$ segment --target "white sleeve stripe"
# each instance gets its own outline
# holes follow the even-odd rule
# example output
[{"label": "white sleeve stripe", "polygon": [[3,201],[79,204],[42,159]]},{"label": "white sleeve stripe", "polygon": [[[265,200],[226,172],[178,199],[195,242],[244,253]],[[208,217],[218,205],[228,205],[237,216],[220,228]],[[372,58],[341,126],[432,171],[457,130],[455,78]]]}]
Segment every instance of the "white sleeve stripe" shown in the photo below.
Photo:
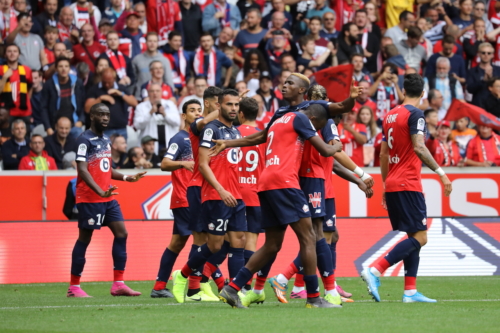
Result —
[{"label": "white sleeve stripe", "polygon": [[86,160],[86,158],[84,157],[78,157],[77,156],[76,161],[81,161],[85,162]]},{"label": "white sleeve stripe", "polygon": [[164,156],[171,159],[174,159],[174,156],[169,154],[168,154]]},{"label": "white sleeve stripe", "polygon": [[211,148],[211,144],[207,142],[204,142],[200,145],[204,147]]}]

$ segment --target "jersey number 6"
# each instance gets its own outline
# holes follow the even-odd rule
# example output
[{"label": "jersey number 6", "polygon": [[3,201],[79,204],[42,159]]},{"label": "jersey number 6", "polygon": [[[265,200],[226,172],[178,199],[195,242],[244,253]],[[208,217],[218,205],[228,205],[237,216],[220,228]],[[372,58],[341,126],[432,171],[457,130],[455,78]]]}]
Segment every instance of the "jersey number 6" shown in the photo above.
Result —
[{"label": "jersey number 6", "polygon": [[387,143],[390,149],[394,148],[393,147],[393,145],[394,137],[392,136],[393,128],[390,128],[388,131],[387,139]]}]

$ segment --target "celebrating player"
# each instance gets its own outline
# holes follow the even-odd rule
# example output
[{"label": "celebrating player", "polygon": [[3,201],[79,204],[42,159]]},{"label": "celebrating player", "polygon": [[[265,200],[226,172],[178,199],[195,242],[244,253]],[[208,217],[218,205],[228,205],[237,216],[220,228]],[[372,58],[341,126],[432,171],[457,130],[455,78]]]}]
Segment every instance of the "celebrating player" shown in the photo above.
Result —
[{"label": "celebrating player", "polygon": [[[234,307],[245,308],[238,296],[238,292],[260,268],[267,269],[274,259],[281,247],[287,226],[290,225],[299,239],[301,256],[304,267],[304,277],[308,295],[306,306],[311,308],[335,306],[319,297],[316,267],[315,235],[312,227],[311,216],[304,194],[300,189],[298,173],[303,150],[304,141],[309,140],[314,147],[324,156],[331,156],[341,149],[340,143],[331,146],[324,143],[317,134],[315,128],[323,128],[327,120],[324,108],[320,105],[312,105],[302,112],[291,112],[276,120],[268,128],[269,132],[266,150],[266,167],[261,175],[259,183],[259,196],[262,212],[262,225],[266,233],[266,240],[264,245],[251,257],[246,266],[239,271],[237,276],[228,286],[224,287],[219,296],[222,300]],[[304,87],[296,87],[295,93],[300,92]]]},{"label": "celebrating player", "polygon": [[[178,255],[185,245],[191,233],[189,226],[190,219],[195,215],[190,213],[189,205],[186,197],[187,187],[193,173],[194,163],[191,145],[188,131],[192,123],[201,116],[202,110],[200,102],[194,98],[184,103],[182,110],[182,118],[184,121],[184,128],[171,138],[169,144],[167,152],[162,161],[161,167],[162,171],[171,171],[173,189],[170,206],[174,217],[174,224],[172,237],[169,246],[165,249],[160,262],[160,266],[156,282],[151,294],[152,298],[174,297],[166,285]],[[197,295],[201,298],[207,295]]]},{"label": "celebrating player", "polygon": [[224,243],[224,237],[227,232],[229,239],[229,254],[228,265],[230,278],[234,277],[240,268],[244,266],[244,255],[246,224],[245,213],[245,207],[240,193],[238,181],[239,174],[238,167],[239,149],[228,150],[215,157],[209,157],[209,150],[214,144],[213,140],[224,138],[235,139],[240,138],[240,133],[232,124],[237,116],[240,98],[237,91],[230,89],[225,89],[219,97],[220,111],[218,119],[211,122],[204,127],[200,135],[199,152],[199,167],[204,179],[201,192],[202,203],[201,218],[204,223],[204,229],[208,232],[207,243],[199,247],[198,251],[192,255],[185,266],[179,271],[175,271],[173,275],[174,279],[173,294],[178,301],[182,300],[188,276],[206,263],[209,258],[218,255]]},{"label": "celebrating player", "polygon": [[361,274],[362,279],[366,282],[369,292],[377,302],[381,302],[378,290],[380,283],[379,277],[391,266],[403,260],[405,273],[405,281],[403,302],[436,302],[436,300],[428,298],[418,292],[416,286],[416,278],[420,259],[419,255],[421,247],[427,243],[427,216],[421,181],[421,167],[423,163],[439,175],[444,188],[444,196],[449,196],[452,190],[452,185],[445,173],[436,162],[425,145],[426,122],[423,112],[417,108],[423,95],[423,79],[417,74],[410,74],[405,76],[404,83],[404,91],[405,97],[403,104],[391,110],[386,116],[383,122],[383,128],[384,138],[382,144],[380,156],[382,178],[385,183],[382,205],[387,209],[393,230],[398,230],[407,233],[408,238],[397,244],[386,256],[379,259],[372,267],[364,269]]},{"label": "celebrating player", "polygon": [[76,203],[79,213],[78,225],[79,229],[79,236],[72,253],[71,278],[70,285],[67,292],[67,297],[90,297],[80,286],[80,280],[86,260],[85,255],[94,230],[98,230],[103,226],[108,226],[114,236],[112,251],[114,270],[114,282],[111,288],[111,296],[138,296],[142,293],[133,290],[124,284],[123,278],[127,257],[126,249],[127,233],[119,204],[113,197],[116,193],[117,186],[110,186],[111,179],[135,182],[141,179],[147,172],[142,172],[132,176],[126,176],[111,168],[111,142],[104,132],[110,121],[110,110],[105,104],[97,103],[91,107],[90,112],[91,127],[80,136],[77,141],[78,148],[76,157],[77,167]]}]

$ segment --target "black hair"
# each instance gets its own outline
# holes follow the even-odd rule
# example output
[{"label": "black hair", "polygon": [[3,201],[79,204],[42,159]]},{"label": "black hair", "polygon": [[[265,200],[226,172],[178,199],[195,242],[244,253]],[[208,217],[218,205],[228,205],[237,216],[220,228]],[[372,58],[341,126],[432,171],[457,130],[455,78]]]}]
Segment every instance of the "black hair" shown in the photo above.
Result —
[{"label": "black hair", "polygon": [[435,97],[436,99],[436,92],[439,90],[435,89],[430,89],[428,93],[428,98],[427,98],[430,103]]},{"label": "black hair", "polygon": [[321,25],[323,22],[321,17],[319,16],[314,16],[309,19],[309,23],[313,21],[314,20],[316,20],[320,22]]},{"label": "black hair", "polygon": [[250,67],[250,60],[252,56],[253,55],[257,55],[259,64],[258,65],[258,69],[261,73],[268,70],[266,61],[263,56],[261,52],[257,49],[251,49],[245,56],[245,60],[244,64],[243,69],[244,76],[247,76],[249,73],[251,68]]},{"label": "black hair", "polygon": [[196,82],[198,80],[202,80],[200,79],[207,81],[205,82],[209,82],[207,80],[207,77],[204,75],[198,75],[194,77],[194,81],[192,82]]},{"label": "black hair", "polygon": [[31,17],[31,15],[29,13],[25,12],[20,12],[17,16],[17,22],[18,22],[25,17]]},{"label": "black hair", "polygon": [[58,64],[63,61],[67,61],[70,66],[71,62],[69,58],[62,56],[60,57],[58,57],[55,62],[55,68],[57,68]]},{"label": "black hair", "polygon": [[201,103],[196,99],[191,99],[189,100],[183,104],[182,109],[182,113],[185,114],[187,113],[187,109],[189,105],[196,104],[198,104],[201,108]]},{"label": "black hair", "polygon": [[410,26],[408,29],[407,33],[407,37],[409,38],[420,39],[423,33],[422,33],[421,29],[416,26]]},{"label": "black hair", "polygon": [[380,72],[380,73],[384,73],[386,68],[389,67],[390,67],[391,74],[398,74],[398,67],[394,64],[389,62],[385,62],[387,63],[384,63]]},{"label": "black hair", "polygon": [[174,30],[170,32],[168,36],[168,40],[170,41],[174,38],[172,37],[180,36],[182,39],[182,34],[178,31]]},{"label": "black hair", "polygon": [[42,142],[43,140],[43,136],[40,134],[32,134],[31,139],[30,137],[30,141],[34,139],[35,137],[39,137],[42,138]]},{"label": "black hair", "polygon": [[258,114],[259,108],[258,102],[255,99],[246,97],[241,99],[239,106],[240,106],[239,111],[243,112],[243,116],[244,115],[246,120],[252,121],[256,120]]},{"label": "black hair", "polygon": [[365,56],[359,53],[353,53],[352,55],[351,53],[350,60],[351,63],[355,56],[356,57],[361,57],[363,59],[364,57]]},{"label": "black hair", "polygon": [[403,85],[405,90],[406,96],[410,97],[411,98],[417,98],[421,96],[424,88],[424,81],[422,77],[418,74],[409,74],[404,76],[404,83]]},{"label": "black hair", "polygon": [[401,22],[403,20],[407,20],[409,15],[414,15],[413,13],[407,10],[403,11],[399,16],[399,21]]},{"label": "black hair", "polygon": [[99,109],[104,108],[108,110],[109,110],[108,106],[107,106],[103,103],[97,103],[93,105],[90,109],[90,114],[95,113],[99,111]]},{"label": "black hair", "polygon": [[16,47],[17,48],[20,55],[21,55],[21,51],[20,47],[17,44],[11,43],[5,45],[4,53],[6,52],[7,48],[11,47],[12,46]]},{"label": "black hair", "polygon": [[222,89],[219,88],[214,86],[210,86],[204,91],[203,98],[204,100],[210,98],[218,98],[222,92]]},{"label": "black hair", "polygon": [[424,113],[424,117],[427,118],[428,118],[429,114],[434,113],[432,112],[438,113],[438,111],[434,109],[427,109],[429,110],[425,110]]},{"label": "black hair", "polygon": [[213,40],[214,38],[210,32],[202,32],[200,36],[200,41],[201,39],[202,38],[208,36],[210,36]]},{"label": "black hair", "polygon": [[488,84],[488,87],[493,87],[493,86],[496,81],[500,80],[500,77],[494,77],[490,79],[487,84]]},{"label": "black hair", "polygon": [[353,22],[349,22],[345,24],[342,27],[342,28],[341,32],[342,36],[346,36],[346,32],[350,32],[350,27],[353,25],[357,25]]},{"label": "black hair", "polygon": [[358,13],[363,13],[367,15],[367,10],[363,8],[361,9],[359,9],[355,11],[355,15]]},{"label": "black hair", "polygon": [[442,41],[443,46],[446,42],[446,44],[455,44],[455,39],[454,37],[450,35],[445,35]]},{"label": "black hair", "polygon": [[312,104],[308,106],[308,107],[304,112],[304,114],[308,115],[313,116],[319,121],[321,121],[327,119],[328,117],[327,113],[325,112],[325,108],[320,104]]},{"label": "black hair", "polygon": [[230,96],[234,96],[239,97],[239,92],[234,89],[224,89],[220,94],[218,97],[218,101],[221,105],[225,96],[229,95]]}]

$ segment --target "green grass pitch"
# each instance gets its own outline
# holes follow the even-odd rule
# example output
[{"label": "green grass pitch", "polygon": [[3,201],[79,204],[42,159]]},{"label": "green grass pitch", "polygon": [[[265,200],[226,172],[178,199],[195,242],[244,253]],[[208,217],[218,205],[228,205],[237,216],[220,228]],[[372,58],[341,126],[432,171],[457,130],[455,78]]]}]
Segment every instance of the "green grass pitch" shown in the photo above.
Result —
[{"label": "green grass pitch", "polygon": [[500,277],[423,277],[418,279],[418,289],[427,296],[438,299],[438,304],[403,304],[401,300],[403,283],[403,278],[382,278],[380,293],[383,301],[377,304],[369,298],[364,284],[360,278],[342,278],[337,280],[345,290],[352,292],[355,303],[344,304],[343,309],[305,309],[303,300],[293,300],[288,304],[279,303],[268,286],[265,291],[267,298],[265,304],[252,306],[247,310],[233,309],[221,302],[177,304],[173,299],[153,299],[148,296],[154,282],[127,282],[131,287],[143,293],[141,297],[112,297],[109,293],[110,282],[82,283],[83,290],[95,297],[88,299],[69,299],[65,297],[67,283],[16,285],[0,285],[0,332],[208,332],[280,332],[430,332],[499,332],[500,302]]}]

